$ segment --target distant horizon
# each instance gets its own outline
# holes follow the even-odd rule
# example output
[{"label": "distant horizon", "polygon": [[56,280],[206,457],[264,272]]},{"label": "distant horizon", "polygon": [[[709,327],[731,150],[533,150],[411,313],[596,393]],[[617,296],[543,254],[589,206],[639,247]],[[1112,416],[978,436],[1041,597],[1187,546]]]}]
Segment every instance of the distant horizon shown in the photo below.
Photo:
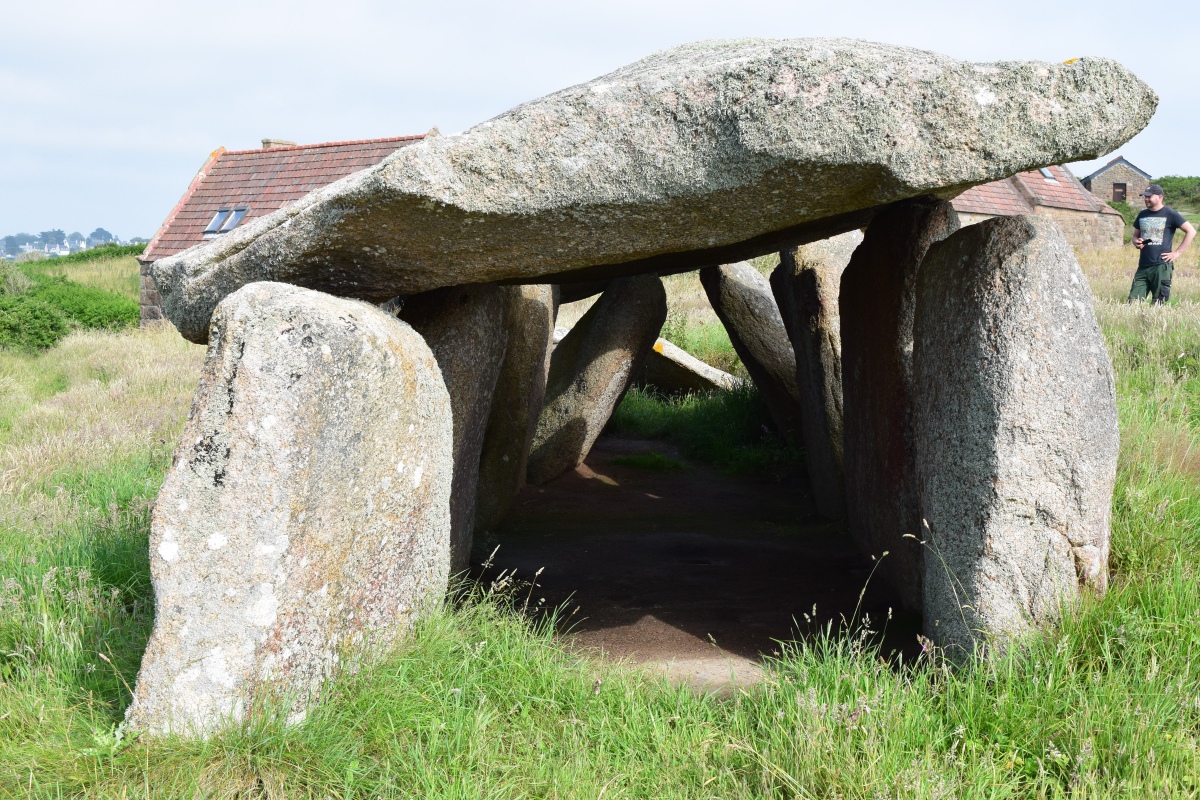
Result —
[{"label": "distant horizon", "polygon": [[1059,62],[1086,54],[1115,57],[1160,94],[1159,110],[1147,129],[1110,154],[1066,164],[1080,178],[1120,154],[1154,176],[1200,175],[1200,156],[1192,132],[1200,129],[1200,101],[1191,76],[1190,43],[1200,10],[1174,11],[1151,45],[1128,37],[1128,5],[1110,1],[1050,3],[1016,0],[998,9],[916,0],[901,7],[882,0],[861,0],[852,13],[808,0],[748,0],[735,6],[713,0],[618,0],[568,7],[542,0],[500,6],[468,0],[452,7],[401,7],[370,0],[348,0],[335,9],[310,0],[248,0],[211,25],[200,25],[193,9],[141,0],[124,0],[116,10],[74,0],[49,0],[5,10],[7,30],[54,30],[53,45],[38,36],[13,37],[0,54],[0,228],[34,234],[48,229],[87,230],[101,216],[128,237],[151,238],[213,149],[257,149],[264,137],[311,143],[466,130],[521,103],[602,75],[667,47],[709,38],[845,36],[918,48],[976,62],[1025,59]]}]

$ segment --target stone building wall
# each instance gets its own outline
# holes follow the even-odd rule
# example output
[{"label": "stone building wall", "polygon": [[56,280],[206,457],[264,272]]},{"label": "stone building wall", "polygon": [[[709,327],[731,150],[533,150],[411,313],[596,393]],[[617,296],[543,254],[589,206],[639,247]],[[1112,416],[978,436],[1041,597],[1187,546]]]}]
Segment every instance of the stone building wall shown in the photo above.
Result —
[{"label": "stone building wall", "polygon": [[1113,183],[1126,183],[1126,200],[1137,209],[1140,195],[1150,183],[1144,176],[1121,162],[1106,169],[1095,177],[1087,184],[1087,188],[1101,200],[1107,202],[1113,200]]},{"label": "stone building wall", "polygon": [[140,289],[139,293],[140,309],[140,325],[144,326],[150,323],[157,323],[166,321],[162,308],[162,298],[149,272],[150,267],[153,262],[144,262],[139,259],[140,271]]},{"label": "stone building wall", "polygon": [[958,216],[960,221],[960,225],[964,227],[970,225],[976,224],[985,220],[993,218],[993,215],[974,213],[969,213],[959,211]]},{"label": "stone building wall", "polygon": [[[1095,249],[1119,245],[1123,242],[1124,220],[1118,215],[1079,211],[1046,206],[1035,206],[1035,213],[1053,219],[1062,230],[1066,239],[1077,249]],[[965,227],[993,217],[990,215],[958,212],[960,224]]]},{"label": "stone building wall", "polygon": [[1057,222],[1068,242],[1078,249],[1095,249],[1122,245],[1124,230],[1124,219],[1116,214],[1093,213],[1045,206],[1040,206],[1035,209],[1038,215],[1047,216]]}]

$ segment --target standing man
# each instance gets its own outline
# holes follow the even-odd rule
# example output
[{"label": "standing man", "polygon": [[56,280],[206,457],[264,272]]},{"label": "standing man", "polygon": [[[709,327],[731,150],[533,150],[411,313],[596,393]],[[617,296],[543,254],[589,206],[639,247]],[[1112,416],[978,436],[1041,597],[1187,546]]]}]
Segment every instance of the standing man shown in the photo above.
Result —
[{"label": "standing man", "polygon": [[[1140,252],[1139,263],[1128,298],[1130,302],[1144,299],[1148,295],[1155,304],[1164,304],[1169,298],[1175,260],[1189,247],[1196,233],[1194,226],[1175,210],[1165,205],[1163,191],[1159,185],[1151,184],[1143,193],[1146,209],[1138,213],[1133,225],[1134,229],[1133,244]],[[1177,250],[1172,249],[1175,234],[1180,228],[1185,232],[1185,238]]]}]

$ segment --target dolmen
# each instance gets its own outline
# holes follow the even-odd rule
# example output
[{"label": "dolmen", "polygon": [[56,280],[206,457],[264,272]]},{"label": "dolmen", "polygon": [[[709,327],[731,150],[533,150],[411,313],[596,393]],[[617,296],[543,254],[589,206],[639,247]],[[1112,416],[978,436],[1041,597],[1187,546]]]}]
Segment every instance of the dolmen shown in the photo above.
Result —
[{"label": "dolmen", "polygon": [[[502,520],[522,483],[547,481],[579,464],[653,349],[667,311],[660,275],[696,269],[770,406],[780,432],[805,450],[817,512],[840,522],[908,605],[920,610],[933,642],[964,657],[1006,644],[1059,618],[1081,595],[1105,590],[1117,433],[1112,371],[1080,267],[1056,225],[1041,217],[998,218],[962,229],[947,201],[972,186],[1042,166],[1097,157],[1125,143],[1148,124],[1158,97],[1135,76],[1111,59],[975,64],[923,51],[846,39],[704,41],[665,50],[607,75],[527,103],[459,134],[426,139],[233,232],[155,263],[153,273],[167,315],[185,338],[209,346],[192,412],[155,507],[149,539],[157,616],[127,718],[135,730],[200,736],[268,707],[301,719],[332,676],[399,642],[413,622],[441,600],[453,575],[465,568],[474,533]],[[592,314],[555,348],[553,334],[558,302],[603,291]],[[780,253],[772,280],[742,261]]]}]

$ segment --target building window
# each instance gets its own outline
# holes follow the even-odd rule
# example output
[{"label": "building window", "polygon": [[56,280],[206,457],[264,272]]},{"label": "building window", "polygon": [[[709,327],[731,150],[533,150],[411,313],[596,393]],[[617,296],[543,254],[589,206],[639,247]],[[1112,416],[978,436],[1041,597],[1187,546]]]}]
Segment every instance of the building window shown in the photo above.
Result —
[{"label": "building window", "polygon": [[1038,171],[1046,180],[1057,181],[1054,175],[1049,168],[1040,168]]},{"label": "building window", "polygon": [[1127,183],[1114,183],[1112,186],[1112,198],[1114,202],[1123,202],[1126,200],[1127,190]]},{"label": "building window", "polygon": [[204,231],[205,237],[210,237],[233,230],[246,216],[249,209],[245,207],[231,207],[218,210]]}]

